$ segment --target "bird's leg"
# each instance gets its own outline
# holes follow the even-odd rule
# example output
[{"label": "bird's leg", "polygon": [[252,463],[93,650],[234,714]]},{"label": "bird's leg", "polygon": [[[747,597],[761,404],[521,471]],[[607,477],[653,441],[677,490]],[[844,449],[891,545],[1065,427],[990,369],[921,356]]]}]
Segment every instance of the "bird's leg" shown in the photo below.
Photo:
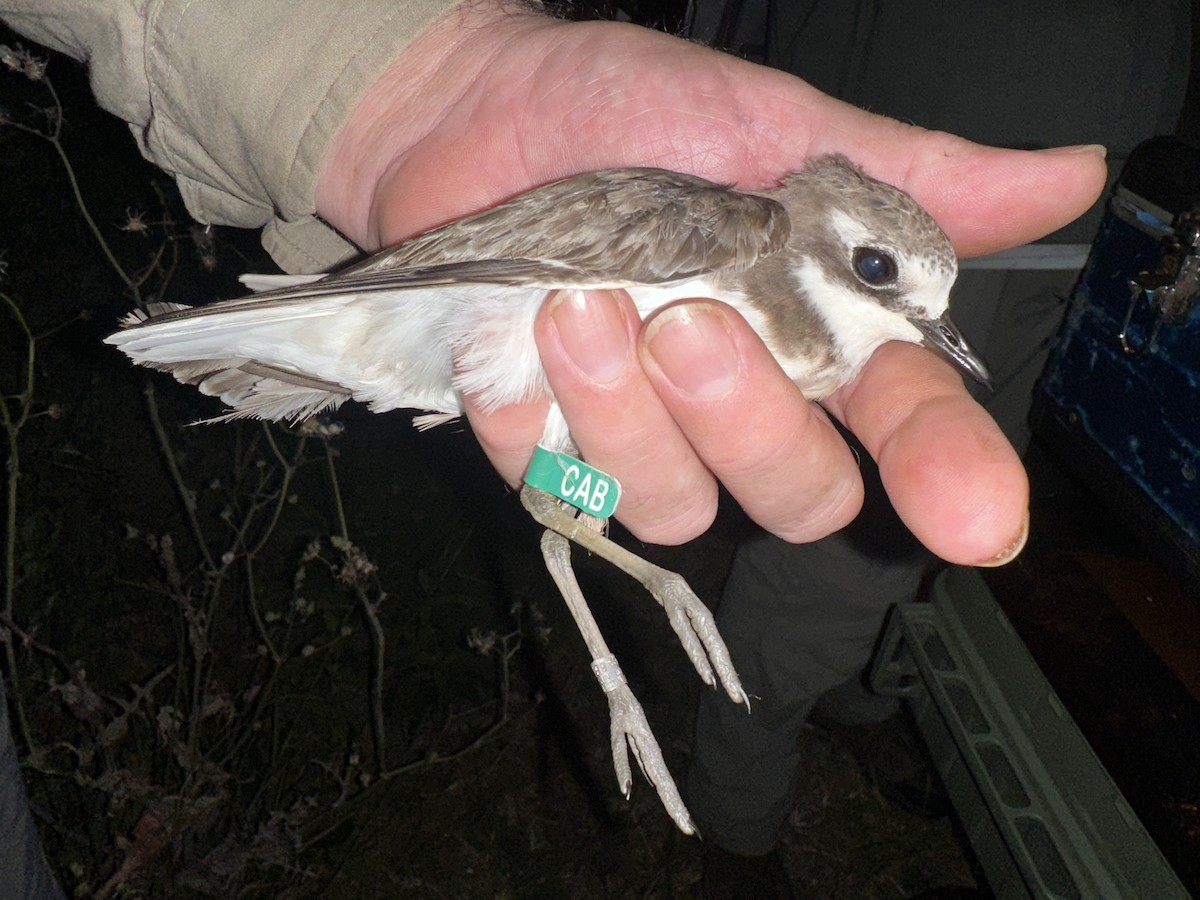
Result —
[{"label": "bird's leg", "polygon": [[521,491],[521,502],[539,524],[576,543],[633,576],[649,591],[664,609],[690,660],[703,681],[711,687],[717,678],[732,700],[749,706],[749,702],[711,613],[682,577],[647,561],[603,536],[562,506],[552,495],[525,484]]},{"label": "bird's leg", "polygon": [[629,687],[615,657],[609,649],[578,585],[570,560],[570,544],[565,536],[548,529],[542,536],[541,547],[547,568],[562,594],[592,657],[592,668],[609,701],[610,721],[610,737],[614,766],[619,786],[627,800],[633,785],[627,750],[631,748],[642,772],[655,788],[664,806],[681,831],[689,835],[695,833],[695,826],[666,763],[641,705]]}]

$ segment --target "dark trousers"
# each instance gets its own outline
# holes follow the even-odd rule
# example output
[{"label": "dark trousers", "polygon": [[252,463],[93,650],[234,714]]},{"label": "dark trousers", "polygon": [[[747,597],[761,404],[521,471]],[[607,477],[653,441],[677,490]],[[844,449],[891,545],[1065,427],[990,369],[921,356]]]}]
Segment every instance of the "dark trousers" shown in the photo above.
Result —
[{"label": "dark trousers", "polygon": [[[793,545],[764,534],[739,546],[718,612],[718,623],[752,701],[750,715],[717,692],[705,692],[700,703],[687,783],[688,804],[704,836],[729,851],[754,856],[774,848],[793,806],[802,760],[797,749],[800,731],[814,706],[845,723],[880,721],[896,711],[894,701],[869,695],[861,681],[887,612],[895,604],[914,600],[923,578],[936,561],[916,543],[890,508],[869,459],[863,459],[868,498],[862,514],[843,531],[808,545]],[[996,387],[983,401],[1020,452],[1029,442],[1027,419],[1034,386],[1061,318],[1076,274],[1060,272],[965,271],[960,277],[951,309],[968,338],[989,363]]]},{"label": "dark trousers", "polygon": [[19,767],[4,695],[4,682],[0,677],[0,897],[16,900],[63,900],[63,896],[44,858],[28,803]]}]

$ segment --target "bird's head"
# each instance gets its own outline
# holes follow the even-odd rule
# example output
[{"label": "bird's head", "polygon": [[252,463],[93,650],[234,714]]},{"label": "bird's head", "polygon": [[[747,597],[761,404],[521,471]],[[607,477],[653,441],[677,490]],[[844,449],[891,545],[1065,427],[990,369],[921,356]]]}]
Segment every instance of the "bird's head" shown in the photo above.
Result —
[{"label": "bird's head", "polygon": [[936,351],[973,379],[989,384],[987,369],[948,316],[949,294],[957,274],[957,260],[949,240],[930,215],[903,191],[869,177],[843,157],[824,157],[788,180],[773,196],[788,209],[792,223],[787,266],[809,304],[833,340],[845,364],[855,372],[880,345],[892,339],[918,343]]}]

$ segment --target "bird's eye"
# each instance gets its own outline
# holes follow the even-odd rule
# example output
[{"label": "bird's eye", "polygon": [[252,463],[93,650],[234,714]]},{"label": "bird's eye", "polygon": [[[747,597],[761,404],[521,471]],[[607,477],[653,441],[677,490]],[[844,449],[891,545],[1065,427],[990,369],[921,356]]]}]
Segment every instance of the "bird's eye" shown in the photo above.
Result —
[{"label": "bird's eye", "polygon": [[894,281],[897,275],[897,266],[892,256],[885,252],[874,248],[866,247],[855,248],[853,259],[854,270],[857,276],[867,284],[874,286],[881,286],[889,284]]}]

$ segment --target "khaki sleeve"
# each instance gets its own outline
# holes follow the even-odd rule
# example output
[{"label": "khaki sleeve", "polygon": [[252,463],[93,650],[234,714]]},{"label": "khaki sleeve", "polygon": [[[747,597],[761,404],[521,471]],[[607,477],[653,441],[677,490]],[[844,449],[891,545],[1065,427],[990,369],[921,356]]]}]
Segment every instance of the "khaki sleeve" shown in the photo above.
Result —
[{"label": "khaki sleeve", "polygon": [[320,272],[356,253],[355,248],[315,216],[315,187],[322,160],[356,102],[404,47],[461,0],[34,0],[0,0],[0,18],[32,39],[88,63],[93,90],[102,106],[127,121],[144,157],[174,175],[190,212],[199,222],[263,228],[263,244],[283,269],[292,272]]}]

